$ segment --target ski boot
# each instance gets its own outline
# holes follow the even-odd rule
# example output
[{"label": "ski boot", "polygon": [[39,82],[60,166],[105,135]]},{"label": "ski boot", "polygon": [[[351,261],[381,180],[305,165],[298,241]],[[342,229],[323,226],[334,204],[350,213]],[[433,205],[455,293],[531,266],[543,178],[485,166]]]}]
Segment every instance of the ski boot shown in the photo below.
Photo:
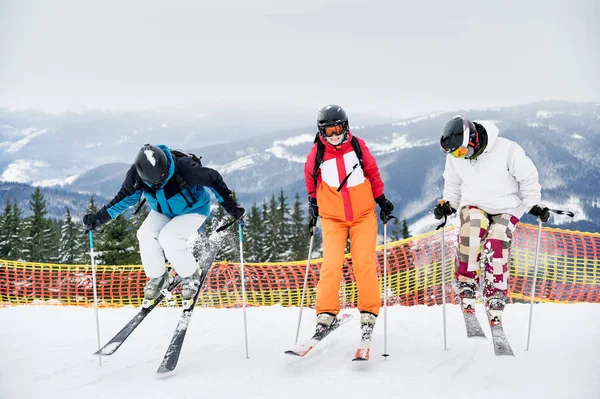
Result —
[{"label": "ski boot", "polygon": [[371,313],[367,312],[361,312],[360,317],[360,321],[362,334],[361,341],[370,341],[376,321],[377,316]]},{"label": "ski boot", "polygon": [[505,307],[506,299],[502,292],[498,291],[490,297],[486,298],[485,305],[487,315],[491,326],[496,326],[502,324],[502,313]]},{"label": "ski boot", "polygon": [[335,315],[331,313],[321,313],[317,315],[317,327],[322,326],[329,329],[336,319]]},{"label": "ski boot", "polygon": [[334,324],[338,322],[335,314],[329,313],[321,313],[317,315],[317,323],[314,336],[318,336],[327,330],[331,328]]},{"label": "ski boot", "polygon": [[372,335],[376,320],[377,316],[372,313],[364,311],[360,313],[361,336],[361,340],[358,348],[352,361],[368,361],[370,356],[370,347]]},{"label": "ski boot", "polygon": [[172,277],[167,269],[162,275],[158,277],[152,278],[148,281],[144,289],[144,299],[142,305],[142,307],[146,308],[154,304],[156,300],[163,290],[165,290],[169,286]]},{"label": "ski boot", "polygon": [[198,268],[191,276],[184,278],[183,277],[181,293],[183,308],[187,309],[191,308],[194,304],[194,299],[197,293],[200,288],[200,280],[201,272]]},{"label": "ski boot", "polygon": [[475,283],[463,282],[458,282],[457,287],[457,292],[460,300],[460,304],[463,312],[471,313],[475,313],[476,295],[476,287]]}]

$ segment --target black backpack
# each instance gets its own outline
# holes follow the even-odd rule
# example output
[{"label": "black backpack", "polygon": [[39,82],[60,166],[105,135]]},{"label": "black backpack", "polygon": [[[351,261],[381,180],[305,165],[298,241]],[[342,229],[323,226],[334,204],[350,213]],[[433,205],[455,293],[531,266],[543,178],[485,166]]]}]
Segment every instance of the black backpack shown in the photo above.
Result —
[{"label": "black backpack", "polygon": [[[314,180],[316,190],[317,182],[318,172],[321,165],[323,161],[323,157],[325,149],[325,146],[320,139],[320,133],[317,133],[314,141],[317,145],[317,148],[312,176]],[[362,157],[362,150],[359,143],[357,138],[353,135],[351,139],[351,144],[357,156],[359,163],[354,165],[352,170],[348,174],[341,183],[337,190],[339,192],[343,187],[352,173],[359,165],[364,169]]]},{"label": "black backpack", "polygon": [[[174,177],[179,186],[179,192],[182,196],[190,208],[196,200],[195,196],[194,196],[189,183],[183,179],[175,168]],[[188,153],[181,150],[175,149],[176,150],[171,149],[171,155],[175,158],[187,157],[192,159],[196,163],[200,166],[202,166],[201,158],[192,153]],[[144,197],[138,205],[133,214],[137,214],[146,201]],[[184,195],[184,191],[187,192],[188,197]]]}]

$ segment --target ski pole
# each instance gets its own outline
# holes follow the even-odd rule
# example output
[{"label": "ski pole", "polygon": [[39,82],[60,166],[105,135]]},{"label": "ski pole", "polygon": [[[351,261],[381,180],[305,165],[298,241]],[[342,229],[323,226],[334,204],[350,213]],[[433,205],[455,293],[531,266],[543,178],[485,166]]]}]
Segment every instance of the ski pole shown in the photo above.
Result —
[{"label": "ski pole", "polygon": [[[96,320],[97,340],[98,350],[99,352],[101,347],[100,344],[100,334],[99,321],[98,304],[97,289],[96,278],[95,259],[93,239],[93,232],[91,229],[89,232],[90,252],[92,271],[93,292],[94,298],[95,316]],[[99,363],[99,367],[101,367],[101,356],[98,356]]]},{"label": "ski pole", "polygon": [[384,298],[384,304],[383,308],[384,312],[384,353],[381,355],[385,358],[389,357],[389,354],[387,352],[387,221],[383,225],[383,251],[384,273],[384,282],[383,286]]},{"label": "ski pole", "polygon": [[553,209],[549,209],[548,211],[557,214],[562,215],[566,215],[570,217],[574,217],[574,213],[570,211]]},{"label": "ski pole", "polygon": [[530,297],[530,310],[529,317],[528,330],[526,350],[529,350],[530,338],[531,329],[532,323],[532,318],[534,301],[535,289],[537,277],[538,259],[541,240],[542,221],[538,218],[538,231],[536,249],[534,265],[534,275],[533,280]]},{"label": "ski pole", "polygon": [[243,316],[244,326],[245,342],[246,358],[249,359],[248,342],[247,320],[246,313],[246,303],[245,280],[244,266],[243,245],[243,219],[239,219],[238,232],[239,230],[240,252],[240,262],[242,285],[242,300]]},{"label": "ski pole", "polygon": [[446,320],[446,299],[445,278],[446,274],[445,265],[445,226],[447,219],[445,215],[443,223],[438,226],[437,229],[441,228],[441,270],[442,276],[441,280],[442,290],[443,312],[443,334],[444,350],[447,350],[447,343]]},{"label": "ski pole", "polygon": [[296,346],[298,342],[300,326],[301,322],[307,284],[308,273],[310,265],[311,258],[315,232],[315,227],[313,227],[311,231],[311,236],[309,244],[309,248],[305,273],[301,299],[299,306],[300,307],[296,333],[294,346],[295,344]]},{"label": "ski pole", "polygon": [[[538,232],[534,265],[534,275],[530,297],[530,308],[528,328],[527,343],[526,348],[527,352],[529,349],[532,320],[534,301],[535,290],[537,278],[538,261],[541,239],[542,220],[538,217]],[[548,209],[549,212],[561,215],[566,215],[570,217],[574,217],[574,213],[570,211],[554,209]]]}]

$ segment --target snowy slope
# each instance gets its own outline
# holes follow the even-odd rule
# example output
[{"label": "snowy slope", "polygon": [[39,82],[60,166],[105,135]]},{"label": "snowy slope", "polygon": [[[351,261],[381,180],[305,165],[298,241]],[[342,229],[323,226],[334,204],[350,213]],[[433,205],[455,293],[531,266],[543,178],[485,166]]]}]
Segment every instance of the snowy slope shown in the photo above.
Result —
[{"label": "snowy slope", "polygon": [[[381,317],[375,330],[371,362],[364,363],[351,362],[359,335],[357,317],[330,337],[305,358],[296,358],[282,354],[293,344],[298,308],[248,308],[250,359],[245,359],[242,310],[196,309],[176,372],[167,378],[157,378],[155,373],[174,329],[180,309],[157,308],[114,356],[104,358],[102,367],[98,368],[98,359],[90,354],[97,350],[94,309],[58,307],[14,307],[0,309],[0,399],[189,398],[382,398],[538,398],[542,399],[563,398],[600,399],[600,382],[598,378],[600,335],[600,304],[561,305],[539,304],[535,306],[530,351],[525,351],[529,305],[516,304],[507,306],[504,320],[516,357],[494,357],[491,339],[467,339],[458,306],[448,305],[448,351],[442,351],[442,307],[392,307],[388,313],[388,352],[392,355],[385,361],[380,355],[383,350],[383,321]],[[106,342],[135,312],[133,308],[100,309],[102,343]],[[309,336],[313,328],[314,311],[305,310],[300,340]],[[483,326],[489,338],[489,329]]]}]

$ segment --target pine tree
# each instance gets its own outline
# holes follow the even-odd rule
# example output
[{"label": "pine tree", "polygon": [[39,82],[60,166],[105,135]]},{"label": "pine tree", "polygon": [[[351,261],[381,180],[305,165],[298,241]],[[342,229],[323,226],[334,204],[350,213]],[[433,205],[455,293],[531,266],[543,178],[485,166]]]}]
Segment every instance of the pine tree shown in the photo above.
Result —
[{"label": "pine tree", "polygon": [[403,219],[402,226],[402,238],[405,239],[410,238],[411,236],[409,232],[409,231],[406,219]]},{"label": "pine tree", "polygon": [[96,212],[98,209],[94,199],[94,198],[93,194],[90,198],[90,201],[87,208],[86,213],[91,212]]},{"label": "pine tree", "polygon": [[13,200],[12,211],[9,218],[8,227],[10,243],[10,247],[7,254],[7,259],[14,260],[20,260],[22,257],[22,251],[24,230],[22,226],[22,212],[18,205],[16,198]]},{"label": "pine tree", "polygon": [[34,262],[45,262],[51,260],[52,256],[49,250],[53,247],[52,242],[46,242],[51,239],[52,227],[49,220],[44,217],[47,213],[46,202],[38,186],[31,197],[29,204],[32,211],[32,216],[28,218],[25,223],[25,229],[23,255],[27,261]]},{"label": "pine tree", "polygon": [[0,259],[8,259],[8,255],[11,249],[11,240],[10,221],[12,209],[9,199],[7,197],[6,203],[3,210],[3,213],[0,217]]},{"label": "pine tree", "polygon": [[279,238],[277,242],[276,249],[278,254],[277,259],[279,261],[289,261],[293,259],[291,247],[292,243],[291,230],[291,225],[289,217],[290,210],[287,203],[287,199],[282,189],[281,189],[277,199],[277,204],[278,206],[276,216],[277,230]]},{"label": "pine tree", "polygon": [[141,263],[138,250],[138,244],[133,229],[132,224],[123,213],[106,225],[102,234],[95,244],[95,250],[97,253],[97,260],[99,264],[113,265],[130,264],[137,264]]},{"label": "pine tree", "polygon": [[84,235],[82,226],[73,222],[69,208],[66,208],[65,218],[61,230],[61,238],[60,242],[58,262],[65,264],[75,264],[81,262],[82,254],[83,239]]},{"label": "pine tree", "polygon": [[392,224],[392,228],[390,233],[389,236],[390,241],[395,241],[400,240],[402,233],[402,231],[400,223],[398,219],[394,217]]},{"label": "pine tree", "polygon": [[265,226],[261,211],[254,202],[247,217],[246,225],[244,229],[245,234],[244,239],[244,254],[247,261],[257,263],[263,261],[265,257],[264,252]]},{"label": "pine tree", "polygon": [[45,257],[45,262],[49,262],[54,263],[58,262],[59,256],[59,252],[61,233],[61,221],[52,219],[46,219],[47,223],[47,227],[44,232],[44,241],[45,247],[44,251]]},{"label": "pine tree", "polygon": [[263,203],[263,208],[264,220],[266,221],[265,228],[265,243],[264,250],[266,262],[274,262],[279,260],[280,252],[279,253],[280,246],[279,242],[280,238],[279,233],[279,223],[277,202],[273,193],[270,200],[267,208],[267,202]]},{"label": "pine tree", "polygon": [[303,215],[303,211],[301,208],[300,198],[298,193],[296,193],[293,209],[291,216],[291,237],[290,242],[291,256],[291,260],[299,260],[306,259],[309,245],[310,234],[308,230],[308,223],[305,223],[305,219]]}]

